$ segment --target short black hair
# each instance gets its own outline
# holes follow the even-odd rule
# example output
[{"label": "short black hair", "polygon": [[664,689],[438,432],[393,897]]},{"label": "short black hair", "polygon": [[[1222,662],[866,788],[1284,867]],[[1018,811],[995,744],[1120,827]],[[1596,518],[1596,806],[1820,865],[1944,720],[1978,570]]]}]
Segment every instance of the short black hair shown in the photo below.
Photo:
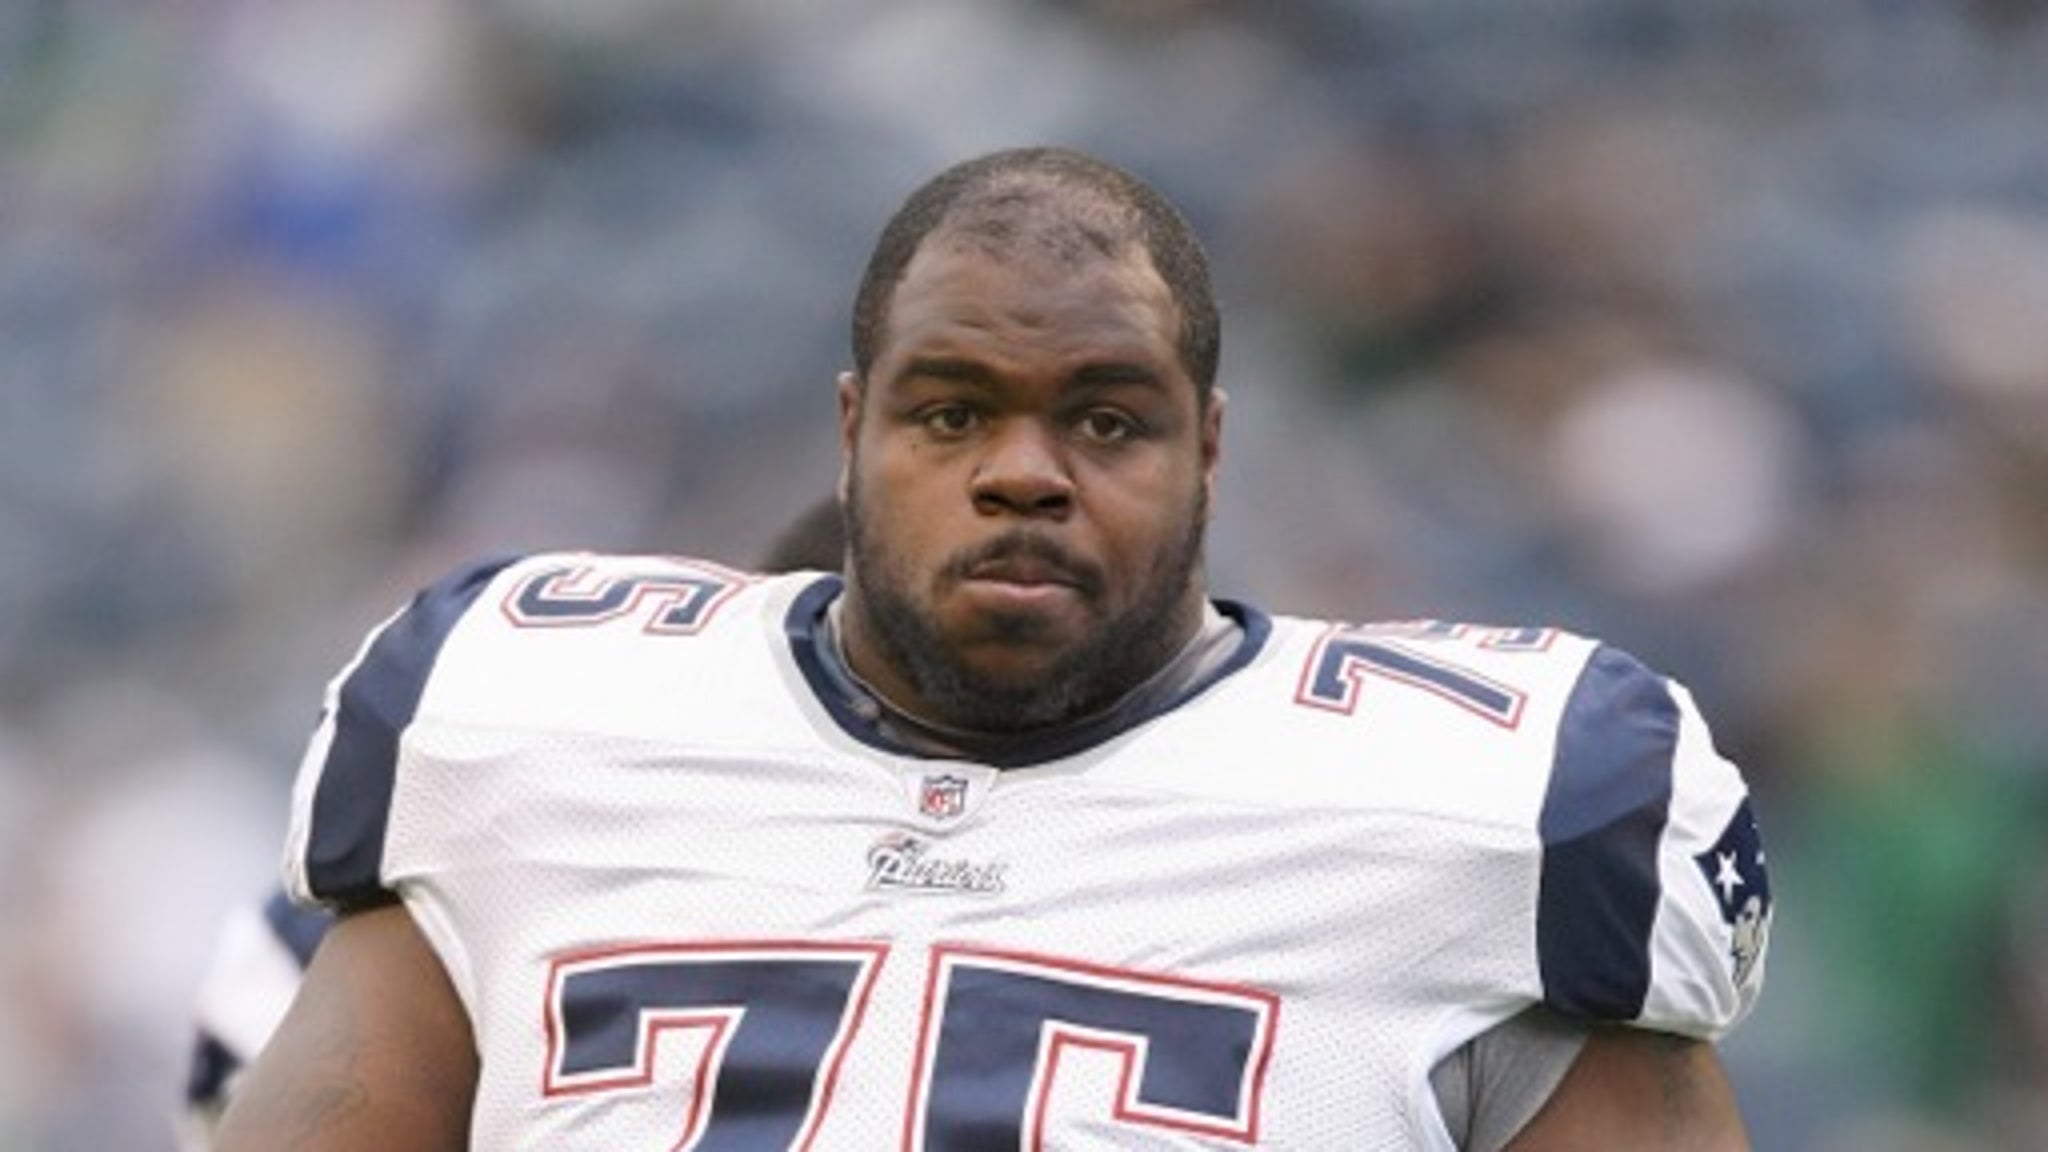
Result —
[{"label": "short black hair", "polygon": [[1206,253],[1184,216],[1163,194],[1127,171],[1083,152],[1061,147],[1029,147],[998,151],[967,160],[942,171],[910,194],[882,230],[859,285],[852,312],[852,349],[856,373],[864,380],[874,364],[893,293],[925,238],[939,231],[1000,251],[1021,244],[1070,263],[1092,255],[1117,255],[1133,242],[1142,248],[1169,289],[1180,315],[1178,353],[1204,404],[1213,389],[1220,351],[1220,324]]}]

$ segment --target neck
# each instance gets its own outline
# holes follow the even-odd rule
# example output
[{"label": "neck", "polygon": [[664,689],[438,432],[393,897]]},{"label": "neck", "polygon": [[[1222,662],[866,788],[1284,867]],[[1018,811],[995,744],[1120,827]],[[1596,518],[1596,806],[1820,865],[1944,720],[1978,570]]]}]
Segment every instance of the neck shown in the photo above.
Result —
[{"label": "neck", "polygon": [[909,698],[886,691],[852,662],[849,622],[859,618],[843,596],[830,605],[822,622],[825,638],[858,711],[891,741],[923,754],[975,759],[997,764],[1033,762],[1052,750],[1088,743],[1105,733],[1140,722],[1187,692],[1230,658],[1244,632],[1239,623],[1204,601],[1185,638],[1171,656],[1115,698],[1096,707],[1037,726],[962,724],[932,711]]},{"label": "neck", "polygon": [[839,618],[848,668],[902,710],[963,730],[1026,730],[1054,726],[1102,710],[1165,667],[1199,630],[1206,602],[1192,581],[1174,599],[1108,616],[1036,621],[964,616],[958,611],[930,611],[891,590],[865,587],[850,573]]}]

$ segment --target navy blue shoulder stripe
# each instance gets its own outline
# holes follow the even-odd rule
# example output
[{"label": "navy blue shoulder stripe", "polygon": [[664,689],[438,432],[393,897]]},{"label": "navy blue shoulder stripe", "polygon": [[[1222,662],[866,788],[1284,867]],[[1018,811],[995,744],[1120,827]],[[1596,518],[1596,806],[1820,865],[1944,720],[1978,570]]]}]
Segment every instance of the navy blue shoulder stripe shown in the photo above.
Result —
[{"label": "navy blue shoulder stripe", "polygon": [[405,610],[382,629],[342,684],[335,707],[334,730],[313,801],[306,864],[309,887],[318,899],[345,908],[389,902],[394,897],[383,888],[381,874],[385,833],[394,788],[399,737],[412,720],[440,650],[456,624],[493,577],[518,557],[504,557],[463,569],[420,592]]},{"label": "navy blue shoulder stripe", "polygon": [[1664,680],[1620,649],[1598,647],[1583,670],[1561,718],[1554,764],[1539,821],[1543,852],[1537,914],[1538,956],[1546,1003],[1579,1018],[1625,1021],[1640,1017],[1651,982],[1651,938],[1660,892],[1657,850],[1668,819],[1679,721],[1678,708]]}]

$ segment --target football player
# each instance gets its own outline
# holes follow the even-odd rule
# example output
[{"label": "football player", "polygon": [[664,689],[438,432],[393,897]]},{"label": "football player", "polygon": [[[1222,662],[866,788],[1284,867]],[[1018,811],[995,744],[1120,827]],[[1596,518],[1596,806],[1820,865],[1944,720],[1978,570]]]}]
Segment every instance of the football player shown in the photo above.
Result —
[{"label": "football player", "polygon": [[1209,595],[1202,558],[1225,426],[1216,311],[1202,247],[1161,194],[1117,167],[1067,149],[994,152],[946,170],[911,194],[882,232],[853,303],[852,365],[837,386],[846,571],[756,578],[706,560],[537,554],[453,572],[376,629],[334,681],[295,788],[286,875],[294,897],[339,911],[292,1008],[227,1111],[223,1149],[1021,1149],[1744,1149],[1748,1138],[1714,1043],[1751,1010],[1763,977],[1770,893],[1747,790],[1682,687],[1616,648],[1549,628],[1312,621]]}]

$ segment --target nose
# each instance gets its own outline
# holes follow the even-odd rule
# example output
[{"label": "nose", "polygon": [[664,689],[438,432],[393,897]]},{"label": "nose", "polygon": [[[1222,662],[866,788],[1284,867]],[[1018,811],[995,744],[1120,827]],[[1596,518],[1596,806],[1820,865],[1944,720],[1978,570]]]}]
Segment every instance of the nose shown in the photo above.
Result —
[{"label": "nose", "polygon": [[972,478],[971,490],[976,509],[986,514],[1010,514],[1040,517],[1060,517],[1071,508],[1074,494],[1073,481],[1056,432],[1033,421],[1005,421],[988,440],[987,449]]}]

